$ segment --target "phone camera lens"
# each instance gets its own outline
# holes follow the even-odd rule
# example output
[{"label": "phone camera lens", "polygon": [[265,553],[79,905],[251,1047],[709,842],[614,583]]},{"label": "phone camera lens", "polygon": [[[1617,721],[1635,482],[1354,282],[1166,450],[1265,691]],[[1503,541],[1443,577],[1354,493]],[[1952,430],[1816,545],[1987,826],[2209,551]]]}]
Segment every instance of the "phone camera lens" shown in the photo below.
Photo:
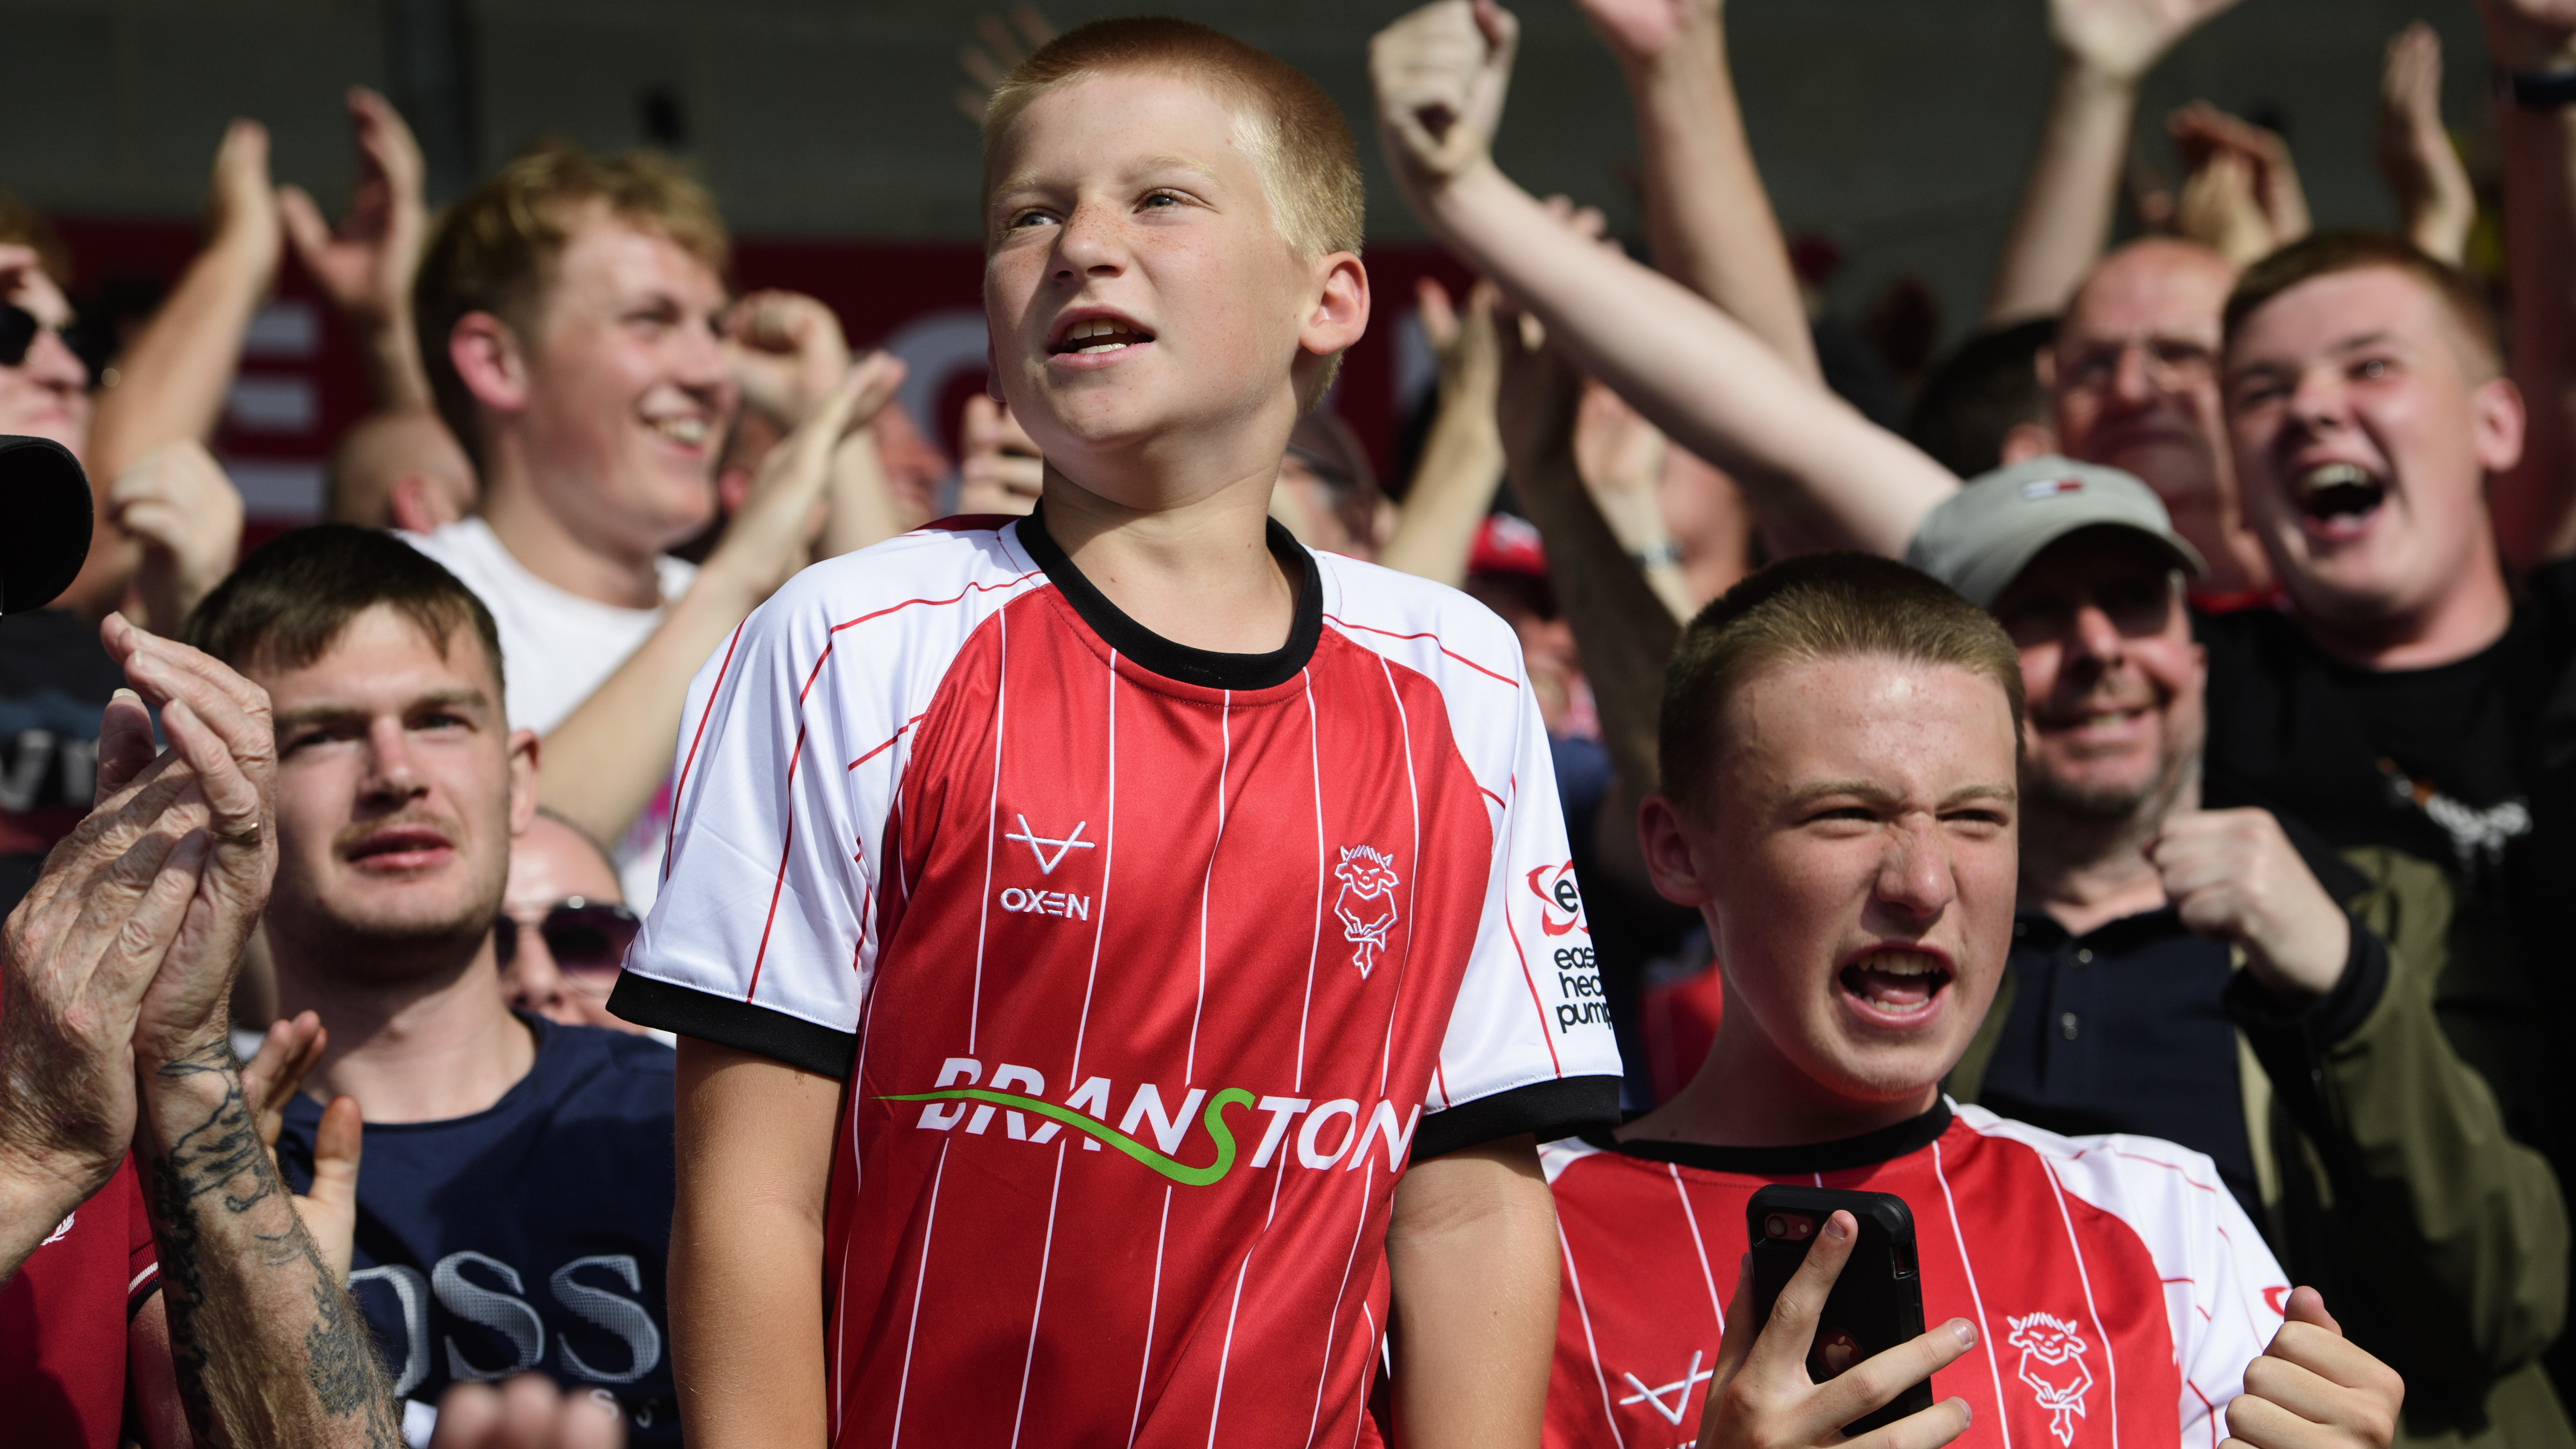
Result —
[{"label": "phone camera lens", "polygon": [[1784,1215],[1774,1213],[1768,1216],[1765,1221],[1765,1232],[1767,1237],[1774,1239],[1784,1239],[1790,1236],[1788,1221]]}]

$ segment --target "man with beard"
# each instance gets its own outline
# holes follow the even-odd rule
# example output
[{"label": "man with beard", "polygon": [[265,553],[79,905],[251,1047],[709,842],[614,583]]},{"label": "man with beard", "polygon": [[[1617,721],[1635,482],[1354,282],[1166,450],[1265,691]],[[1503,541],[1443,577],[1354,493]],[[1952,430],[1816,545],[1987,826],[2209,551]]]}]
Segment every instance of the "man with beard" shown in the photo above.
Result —
[{"label": "man with beard", "polygon": [[677,1443],[663,1282],[672,1201],[673,1054],[646,1038],[511,1012],[494,954],[512,842],[536,811],[537,736],[506,721],[502,659],[492,616],[457,578],[391,535],[333,524],[288,534],[252,553],[192,618],[192,641],[266,689],[276,727],[279,869],[265,918],[283,1013],[318,1012],[329,1044],[288,1109],[278,1151],[290,1183],[308,1182],[323,1102],[352,1095],[366,1120],[351,1286],[414,1428],[449,1383],[541,1370],[568,1389],[604,1392],[618,1401],[636,1444]]},{"label": "man with beard", "polygon": [[2259,809],[2202,810],[2199,792],[2208,668],[2176,586],[2202,563],[2150,491],[2128,475],[2044,457],[1975,480],[1924,519],[1908,558],[1995,614],[2018,648],[2026,692],[2019,901],[2008,968],[1992,1009],[1947,1084],[1954,1098],[2069,1135],[2118,1132],[2165,1138],[2210,1155],[2225,1184],[2278,1248],[2293,1281],[2317,1284],[2352,1334],[2407,1378],[2408,1441],[2566,1443],[2572,1434],[2538,1359],[2563,1322],[2568,1224],[2547,1160],[2509,1138],[2488,1083],[2453,1050],[2432,1007],[2449,955],[2437,872],[2423,863],[2371,857],[2367,874],[2298,825]]}]

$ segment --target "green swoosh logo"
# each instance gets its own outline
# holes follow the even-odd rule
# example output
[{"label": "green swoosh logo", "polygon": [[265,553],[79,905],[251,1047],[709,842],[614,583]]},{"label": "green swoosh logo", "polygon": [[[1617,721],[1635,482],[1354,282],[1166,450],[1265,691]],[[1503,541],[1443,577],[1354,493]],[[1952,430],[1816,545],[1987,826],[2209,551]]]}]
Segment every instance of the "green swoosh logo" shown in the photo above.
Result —
[{"label": "green swoosh logo", "polygon": [[879,1100],[891,1102],[973,1101],[1034,1113],[1074,1128],[1128,1155],[1153,1170],[1182,1185],[1201,1186],[1217,1183],[1230,1170],[1237,1154],[1237,1143],[1221,1112],[1230,1105],[1255,1106],[1254,1094],[1240,1088],[1223,1089],[1208,1101],[1201,1120],[1217,1146],[1217,1157],[1206,1167],[1191,1167],[1091,1117],[1065,1106],[1017,1094],[970,1087],[960,1087],[921,1093],[882,1095]]}]

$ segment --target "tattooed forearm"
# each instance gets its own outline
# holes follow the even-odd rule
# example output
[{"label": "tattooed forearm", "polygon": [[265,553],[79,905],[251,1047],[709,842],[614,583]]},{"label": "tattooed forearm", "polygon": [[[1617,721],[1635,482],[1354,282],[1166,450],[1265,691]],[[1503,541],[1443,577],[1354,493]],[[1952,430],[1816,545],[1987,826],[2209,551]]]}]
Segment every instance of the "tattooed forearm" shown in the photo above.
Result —
[{"label": "tattooed forearm", "polygon": [[399,1423],[364,1330],[317,1248],[295,1215],[288,1193],[258,1135],[228,1043],[218,1040],[186,1057],[157,1065],[145,1076],[147,1130],[139,1142],[160,1261],[178,1386],[196,1438],[208,1446],[353,1445],[400,1449]]}]

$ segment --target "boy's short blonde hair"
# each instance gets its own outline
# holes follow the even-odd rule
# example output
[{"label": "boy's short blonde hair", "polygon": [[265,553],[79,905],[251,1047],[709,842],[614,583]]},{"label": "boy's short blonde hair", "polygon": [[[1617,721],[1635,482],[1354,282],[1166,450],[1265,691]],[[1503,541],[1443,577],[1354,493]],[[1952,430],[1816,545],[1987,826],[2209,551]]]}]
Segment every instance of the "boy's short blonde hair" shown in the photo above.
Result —
[{"label": "boy's short blonde hair", "polygon": [[1162,16],[1093,21],[1054,39],[1016,67],[992,93],[982,125],[987,203],[994,183],[991,161],[998,140],[1029,103],[1057,86],[1116,71],[1155,71],[1204,83],[1237,106],[1240,130],[1256,161],[1277,229],[1299,257],[1310,260],[1337,252],[1360,253],[1363,238],[1364,186],[1351,133],[1336,106],[1310,77],[1274,57],[1208,27]]},{"label": "boy's short blonde hair", "polygon": [[474,398],[453,366],[448,344],[457,321],[474,312],[490,312],[530,342],[568,234],[569,213],[588,202],[603,202],[619,220],[663,233],[722,279],[729,267],[729,237],[711,194],[677,160],[641,150],[601,158],[569,143],[546,143],[518,157],[453,204],[437,221],[423,255],[411,298],[417,336],[440,415],[480,465]]},{"label": "boy's short blonde hair", "polygon": [[1659,736],[1662,793],[1696,819],[1715,806],[1714,778],[1729,744],[1728,705],[1749,681],[1774,666],[1858,656],[1966,669],[1996,684],[2017,730],[2023,714],[2025,686],[2017,648],[1993,617],[1936,580],[1899,562],[1856,552],[1809,554],[1773,564],[1749,576],[1703,610],[1684,630],[1667,669]]}]

